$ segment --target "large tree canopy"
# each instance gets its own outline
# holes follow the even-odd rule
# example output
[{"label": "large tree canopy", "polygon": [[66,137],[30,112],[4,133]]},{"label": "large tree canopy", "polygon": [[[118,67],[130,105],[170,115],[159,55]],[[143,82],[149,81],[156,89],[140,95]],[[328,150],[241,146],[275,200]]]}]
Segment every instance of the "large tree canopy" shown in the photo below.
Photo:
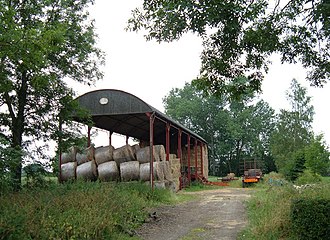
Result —
[{"label": "large tree canopy", "polygon": [[[95,47],[96,36],[94,32],[93,22],[89,19],[87,8],[94,0],[0,0],[0,124],[1,134],[9,141],[12,148],[19,148],[23,150],[29,145],[27,141],[44,140],[49,140],[57,128],[60,110],[72,100],[73,93],[66,83],[66,79],[71,79],[83,83],[91,84],[96,80],[102,77],[102,73],[98,70],[98,65],[103,63],[103,53]],[[12,159],[14,167],[10,170],[15,172],[15,178],[20,184],[22,158]]]},{"label": "large tree canopy", "polygon": [[230,101],[226,97],[219,98],[212,96],[204,96],[200,90],[190,84],[186,84],[182,89],[172,89],[164,99],[165,113],[175,119],[202,136],[209,144],[209,165],[211,174],[221,175],[225,175],[229,172],[240,173],[240,162],[245,159],[249,160],[254,159],[259,160],[266,172],[274,170],[271,158],[269,154],[269,139],[274,127],[274,110],[265,102],[261,100],[253,104],[252,100],[256,100],[252,95],[239,101]]},{"label": "large tree canopy", "polygon": [[284,1],[248,0],[144,0],[143,6],[132,11],[132,17],[128,23],[128,29],[136,31],[144,28],[147,32],[145,36],[147,40],[155,39],[159,41],[172,41],[178,39],[185,33],[190,31],[197,34],[203,38],[204,49],[201,56],[202,60],[200,75],[194,83],[202,89],[213,94],[220,94],[227,91],[235,96],[248,92],[260,90],[263,76],[268,69],[270,55],[274,53],[280,53],[282,62],[294,63],[299,62],[308,70],[307,78],[314,86],[321,86],[330,78],[330,43],[329,39],[330,33],[330,0],[288,0]]}]

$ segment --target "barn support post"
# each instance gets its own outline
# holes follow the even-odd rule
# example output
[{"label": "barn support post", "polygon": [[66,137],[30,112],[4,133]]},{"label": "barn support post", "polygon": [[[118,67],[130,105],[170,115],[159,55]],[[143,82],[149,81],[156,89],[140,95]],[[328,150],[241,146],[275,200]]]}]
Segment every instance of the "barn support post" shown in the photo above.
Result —
[{"label": "barn support post", "polygon": [[169,161],[170,143],[170,129],[171,127],[169,123],[167,121],[166,126],[166,161]]},{"label": "barn support post", "polygon": [[188,165],[188,182],[189,186],[191,182],[191,161],[190,156],[191,158],[190,139],[190,134],[188,134],[187,139],[187,149]]},{"label": "barn support post", "polygon": [[195,140],[195,144],[194,148],[195,156],[195,178],[197,182],[198,178],[198,167],[197,158],[198,160],[197,155],[197,146],[198,142],[196,138]]},{"label": "barn support post", "polygon": [[113,132],[111,131],[109,131],[109,146],[112,146],[112,136]]},{"label": "barn support post", "polygon": [[151,113],[146,113],[149,118],[149,140],[150,146],[149,144],[150,150],[149,148],[150,154],[150,181],[151,189],[154,190],[154,181],[153,164],[153,159],[154,161],[153,153],[154,135],[154,126],[155,116],[155,112]]},{"label": "barn support post", "polygon": [[183,185],[183,177],[182,164],[183,166],[182,161],[182,150],[181,146],[182,142],[181,144],[182,138],[182,130],[180,129],[178,129],[178,157],[180,160],[180,170],[181,174],[180,181],[180,189],[182,189]]},{"label": "barn support post", "polygon": [[204,176],[203,165],[203,148],[204,144],[201,142],[200,147],[201,158],[200,156],[201,160],[201,167],[200,165],[201,169],[201,176],[203,177]]}]

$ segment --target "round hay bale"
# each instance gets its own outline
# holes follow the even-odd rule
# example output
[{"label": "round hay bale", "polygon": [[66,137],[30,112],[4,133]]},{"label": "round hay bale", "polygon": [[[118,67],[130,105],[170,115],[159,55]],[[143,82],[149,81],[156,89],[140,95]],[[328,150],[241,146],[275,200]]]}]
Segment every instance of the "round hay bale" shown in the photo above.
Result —
[{"label": "round hay bale", "polygon": [[[150,163],[142,163],[144,164],[140,164],[140,180],[143,181],[149,181],[150,179]],[[159,180],[163,181],[164,179],[164,174],[162,169],[159,164],[161,162],[153,162],[153,170],[154,178],[155,180]]]},{"label": "round hay bale", "polygon": [[141,148],[139,144],[134,144],[132,147],[134,156],[136,160],[136,152]]},{"label": "round hay bale", "polygon": [[156,159],[158,159],[160,161],[165,161],[166,159],[166,153],[165,149],[163,145],[154,145],[154,150],[156,157],[157,155]]},{"label": "round hay bale", "polygon": [[99,165],[98,166],[98,175],[100,180],[103,181],[117,181],[119,178],[119,172],[118,167],[115,161],[111,161],[103,163]]},{"label": "round hay bale", "polygon": [[[144,164],[140,164],[140,180],[143,181],[149,181],[150,179],[150,163],[142,163]],[[157,165],[157,162],[153,162],[154,165],[153,170],[154,177],[156,177],[157,174],[156,171],[155,165]]]},{"label": "round hay bale", "polygon": [[64,164],[70,162],[74,162],[76,161],[76,157],[77,149],[76,147],[70,147],[67,152],[62,153],[61,156],[61,164]]},{"label": "round hay bale", "polygon": [[141,148],[136,151],[136,157],[137,161],[138,161],[142,164],[150,162],[150,148],[148,147],[143,147],[145,148]]},{"label": "round hay bale", "polygon": [[[136,151],[136,159],[141,163],[145,163],[150,162],[150,146],[146,146],[148,147],[141,148]],[[165,149],[163,145],[154,145],[153,148],[153,155],[154,161],[158,162],[159,161],[164,161],[166,160],[166,156]]]},{"label": "round hay bale", "polygon": [[61,165],[61,179],[59,180],[64,181],[72,180],[76,179],[76,173],[77,163],[75,162],[69,162]]},{"label": "round hay bale", "polygon": [[135,160],[134,152],[133,148],[129,145],[128,144],[126,145],[116,149],[114,149],[113,154],[113,160],[117,162],[119,165],[124,162],[133,161]]},{"label": "round hay bale", "polygon": [[138,161],[131,161],[129,162],[125,162],[120,164],[120,172],[121,180],[124,181],[128,181],[139,180],[140,166],[140,165]]},{"label": "round hay bale", "polygon": [[76,155],[77,166],[78,165],[80,165],[89,161],[90,161],[88,158],[87,154],[85,153],[79,153],[79,151]]},{"label": "round hay bale", "polygon": [[92,145],[85,150],[87,158],[91,161],[94,160],[95,149],[93,145]]},{"label": "round hay bale", "polygon": [[101,147],[96,148],[94,156],[96,164],[99,165],[105,162],[107,162],[113,160],[113,155],[114,147],[110,145],[109,146]]},{"label": "round hay bale", "polygon": [[89,161],[78,166],[76,170],[76,173],[77,179],[82,179],[86,181],[95,181],[97,178],[97,169],[94,159],[93,161]]}]

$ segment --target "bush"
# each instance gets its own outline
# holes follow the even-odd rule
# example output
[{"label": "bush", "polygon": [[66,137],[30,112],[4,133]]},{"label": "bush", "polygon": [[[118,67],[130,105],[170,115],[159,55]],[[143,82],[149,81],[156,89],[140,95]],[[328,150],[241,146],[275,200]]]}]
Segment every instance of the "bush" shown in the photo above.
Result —
[{"label": "bush", "polygon": [[298,178],[296,181],[296,184],[301,185],[311,183],[316,183],[321,182],[322,179],[320,175],[312,172],[311,170],[305,170]]},{"label": "bush", "polygon": [[325,239],[330,236],[330,199],[319,199],[311,198],[313,199],[303,198],[298,198],[293,201],[291,209],[291,218],[293,230],[297,237],[302,240],[321,239]]}]

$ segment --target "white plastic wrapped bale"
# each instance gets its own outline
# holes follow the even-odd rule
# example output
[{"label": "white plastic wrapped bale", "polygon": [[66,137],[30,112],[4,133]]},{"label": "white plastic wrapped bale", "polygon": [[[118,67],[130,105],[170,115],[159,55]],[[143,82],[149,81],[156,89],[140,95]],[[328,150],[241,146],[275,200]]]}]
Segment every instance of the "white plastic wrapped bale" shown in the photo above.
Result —
[{"label": "white plastic wrapped bale", "polygon": [[110,145],[108,146],[97,147],[95,150],[94,158],[95,160],[97,165],[99,165],[106,162],[113,160],[113,157],[114,147]]},{"label": "white plastic wrapped bale", "polygon": [[[140,180],[143,181],[149,181],[150,179],[150,163],[142,163],[144,164],[140,164]],[[164,174],[162,169],[159,164],[159,162],[153,162],[153,172],[154,178],[155,180],[159,180],[163,181],[164,179]]]},{"label": "white plastic wrapped bale", "polygon": [[127,162],[124,162],[120,164],[120,171],[121,181],[128,181],[139,180],[140,166],[139,162],[137,161],[131,161]]},{"label": "white plastic wrapped bale", "polygon": [[[150,162],[150,148],[148,145],[147,147],[141,148],[136,152],[136,159],[141,163],[145,163]],[[154,145],[153,148],[153,153],[154,161],[158,162],[159,161],[164,161],[166,158],[165,149],[163,145]]]},{"label": "white plastic wrapped bale", "polygon": [[72,180],[76,179],[76,171],[77,163],[75,162],[69,162],[61,165],[61,181],[65,181]]},{"label": "white plastic wrapped bale", "polygon": [[97,168],[94,160],[90,161],[89,161],[78,166],[77,167],[76,173],[77,179],[82,179],[86,181],[94,181],[96,180],[98,175],[97,172]]},{"label": "white plastic wrapped bale", "polygon": [[74,162],[76,161],[76,157],[77,149],[76,147],[70,147],[67,152],[62,153],[61,156],[61,164],[64,164],[70,162]]},{"label": "white plastic wrapped bale", "polygon": [[105,162],[99,165],[98,166],[98,176],[101,181],[117,181],[119,178],[119,170],[116,162],[114,161],[108,161],[110,162]]},{"label": "white plastic wrapped bale", "polygon": [[113,160],[117,162],[118,166],[119,165],[124,162],[133,161],[135,160],[134,152],[133,148],[129,145],[128,144],[126,145],[116,149],[114,149],[113,154]]}]

